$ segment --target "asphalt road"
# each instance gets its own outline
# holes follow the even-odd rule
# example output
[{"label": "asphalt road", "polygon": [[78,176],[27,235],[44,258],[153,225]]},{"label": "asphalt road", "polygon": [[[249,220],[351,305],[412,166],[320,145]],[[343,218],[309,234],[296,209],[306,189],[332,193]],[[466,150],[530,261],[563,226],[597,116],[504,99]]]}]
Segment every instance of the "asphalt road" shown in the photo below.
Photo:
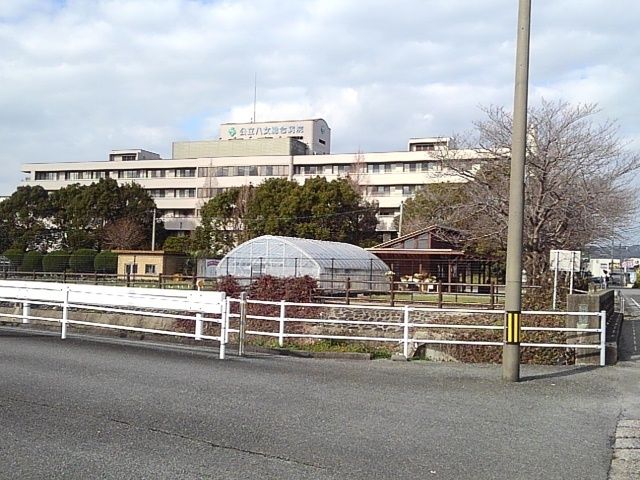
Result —
[{"label": "asphalt road", "polygon": [[0,479],[60,478],[147,479],[472,479],[606,479],[612,455],[611,444],[618,418],[637,414],[640,387],[638,365],[633,361],[605,368],[523,367],[523,381],[518,384],[502,384],[499,366],[477,366],[414,362],[322,360],[264,356],[218,360],[214,351],[207,353],[72,338],[65,340],[0,327]]}]

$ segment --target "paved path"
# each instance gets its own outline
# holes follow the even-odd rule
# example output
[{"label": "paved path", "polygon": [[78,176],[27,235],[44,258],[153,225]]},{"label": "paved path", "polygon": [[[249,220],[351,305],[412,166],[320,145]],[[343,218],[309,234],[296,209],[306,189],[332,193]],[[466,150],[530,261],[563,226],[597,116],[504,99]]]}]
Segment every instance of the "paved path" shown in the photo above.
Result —
[{"label": "paved path", "polygon": [[502,384],[499,367],[387,361],[364,362],[267,357],[217,359],[215,354],[124,344],[112,340],[99,342],[20,333],[10,329],[0,329],[0,478],[63,478],[364,479],[607,479],[616,427],[620,415],[635,412],[631,405],[638,397],[637,370],[632,366],[600,368],[523,367],[523,381],[518,384]]},{"label": "paved path", "polygon": [[[613,445],[614,451],[609,477],[610,480],[638,480],[640,476],[640,396],[636,396],[621,413],[620,421],[617,426]],[[628,370],[633,373],[629,376],[628,382],[640,383],[640,291],[630,290],[621,290],[622,294],[626,299],[625,318],[621,335],[622,339],[620,357],[621,361],[616,368]],[[629,385],[629,389],[633,390],[633,386]]]}]

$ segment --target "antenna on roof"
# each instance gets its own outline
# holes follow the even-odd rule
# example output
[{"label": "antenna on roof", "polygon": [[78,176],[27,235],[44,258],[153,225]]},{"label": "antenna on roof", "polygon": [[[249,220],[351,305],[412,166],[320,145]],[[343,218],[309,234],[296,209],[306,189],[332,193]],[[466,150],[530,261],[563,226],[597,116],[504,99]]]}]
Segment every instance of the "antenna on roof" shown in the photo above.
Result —
[{"label": "antenna on roof", "polygon": [[255,123],[256,121],[256,109],[257,89],[257,72],[254,72],[254,94],[253,109],[253,113],[252,122],[250,123]]}]

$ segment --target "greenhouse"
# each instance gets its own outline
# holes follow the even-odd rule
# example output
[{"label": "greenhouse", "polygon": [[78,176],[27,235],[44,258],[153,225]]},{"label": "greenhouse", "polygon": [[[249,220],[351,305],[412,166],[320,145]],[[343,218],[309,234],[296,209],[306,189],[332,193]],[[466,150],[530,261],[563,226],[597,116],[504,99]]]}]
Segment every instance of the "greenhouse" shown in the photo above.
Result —
[{"label": "greenhouse", "polygon": [[388,280],[384,274],[390,270],[382,260],[360,247],[344,243],[278,236],[265,235],[245,242],[228,253],[217,266],[217,276],[230,275],[240,279],[270,275],[280,277],[294,277],[307,275],[318,280],[318,287],[326,289],[344,289],[347,277],[350,281],[350,287],[354,290],[388,290]]}]

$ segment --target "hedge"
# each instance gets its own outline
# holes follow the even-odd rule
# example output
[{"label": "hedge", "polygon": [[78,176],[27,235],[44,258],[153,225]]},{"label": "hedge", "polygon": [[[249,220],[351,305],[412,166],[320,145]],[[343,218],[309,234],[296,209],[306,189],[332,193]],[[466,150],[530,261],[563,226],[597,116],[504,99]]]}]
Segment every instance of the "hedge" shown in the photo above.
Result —
[{"label": "hedge", "polygon": [[109,274],[113,274],[117,273],[118,254],[110,251],[102,251],[95,256],[94,261],[94,266],[95,272]]},{"label": "hedge", "polygon": [[88,249],[78,249],[70,255],[69,260],[69,268],[71,272],[76,273],[94,273],[94,261],[97,254],[96,250]]},{"label": "hedge", "polygon": [[52,251],[45,255],[42,260],[42,264],[44,272],[63,272],[67,269],[69,258],[69,253],[62,251]]},{"label": "hedge", "polygon": [[21,265],[20,270],[24,272],[41,272],[43,268],[43,255],[41,252],[33,250],[35,251],[29,251],[24,254]]}]

